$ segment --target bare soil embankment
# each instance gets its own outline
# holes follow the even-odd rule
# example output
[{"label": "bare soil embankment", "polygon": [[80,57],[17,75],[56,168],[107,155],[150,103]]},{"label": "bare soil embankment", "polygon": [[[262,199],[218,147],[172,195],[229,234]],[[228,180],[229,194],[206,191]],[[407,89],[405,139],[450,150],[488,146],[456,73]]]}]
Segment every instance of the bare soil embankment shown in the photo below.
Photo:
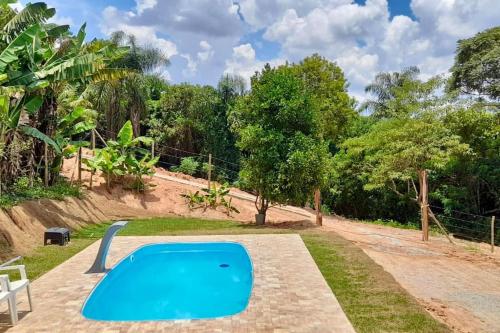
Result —
[{"label": "bare soil embankment", "polygon": [[[153,186],[143,194],[127,189],[121,184],[116,184],[109,193],[106,189],[103,178],[94,176],[92,190],[87,189],[91,173],[82,172],[82,183],[84,187],[82,198],[68,198],[62,201],[52,200],[37,200],[25,202],[10,209],[0,210],[0,259],[15,254],[26,254],[43,243],[43,233],[46,228],[55,226],[64,227],[75,230],[90,224],[119,219],[140,218],[167,216],[179,216],[212,219],[226,219],[244,222],[250,222],[254,221],[255,210],[254,203],[250,200],[242,198],[249,195],[234,189],[235,197],[231,198],[233,204],[240,212],[228,216],[223,210],[201,209],[190,210],[185,199],[180,195],[199,190],[202,180],[187,176],[182,176],[181,182],[167,179],[177,179],[181,175],[158,169],[158,173],[162,178],[153,177],[149,181]],[[297,214],[292,211],[276,208],[271,208],[268,214],[268,220],[275,223],[304,220],[305,224],[309,222],[307,214]],[[73,161],[66,161],[62,173],[70,180],[76,177],[75,169]]]}]

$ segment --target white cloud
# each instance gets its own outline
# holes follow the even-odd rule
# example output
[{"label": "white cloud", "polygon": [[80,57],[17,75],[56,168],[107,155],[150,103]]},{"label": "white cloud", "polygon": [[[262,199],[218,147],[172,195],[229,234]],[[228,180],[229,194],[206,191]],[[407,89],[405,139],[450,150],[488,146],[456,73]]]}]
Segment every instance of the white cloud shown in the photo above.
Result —
[{"label": "white cloud", "polygon": [[145,10],[154,8],[157,4],[157,0],[136,0],[136,7],[138,14],[142,14]]},{"label": "white cloud", "polygon": [[60,16],[56,14],[56,15],[49,19],[48,21],[49,23],[53,23],[59,25],[67,25],[72,26],[75,24],[72,18],[68,16]]},{"label": "white cloud", "polygon": [[185,77],[189,77],[194,75],[196,72],[198,67],[198,63],[192,59],[192,57],[188,54],[181,54],[180,56],[183,58],[187,61],[187,67],[183,70],[183,74]]},{"label": "white cloud", "polygon": [[18,0],[15,3],[9,4],[10,7],[15,10],[19,12],[20,11],[24,8],[24,5]]},{"label": "white cloud", "polygon": [[281,0],[270,1],[268,0],[240,0],[239,3],[241,13],[247,22],[255,29],[260,29],[264,28],[280,19],[287,10],[292,9],[300,15],[305,15],[315,8],[322,7],[326,5],[337,6],[343,4],[351,3],[351,0]]},{"label": "white cloud", "polygon": [[[106,34],[118,29],[136,35],[139,42],[160,46],[173,60],[168,74],[177,82],[186,80],[214,84],[223,72],[240,74],[248,78],[265,64],[260,58],[270,59],[271,66],[287,61],[296,62],[313,53],[318,53],[339,64],[344,71],[350,83],[350,93],[364,99],[364,88],[379,71],[397,71],[404,67],[415,65],[421,67],[422,79],[445,72],[452,66],[457,39],[470,37],[480,31],[498,24],[499,0],[412,0],[410,5],[417,20],[402,15],[391,17],[387,0],[368,0],[362,5],[350,0],[241,0],[237,2],[230,0],[135,0],[136,6],[128,11],[108,7],[102,12],[101,30]],[[271,54],[266,43],[258,37],[262,30],[264,39],[280,46]]]},{"label": "white cloud", "polygon": [[248,87],[250,87],[250,79],[256,72],[261,70],[267,62],[273,67],[281,65],[287,62],[283,59],[275,59],[271,61],[266,62],[257,60],[255,51],[252,46],[248,43],[237,46],[233,48],[233,52],[231,58],[226,61],[226,67],[224,73],[230,74],[234,74],[242,76],[246,81]]},{"label": "white cloud", "polygon": [[197,58],[198,58],[200,62],[205,62],[209,60],[214,54],[215,53],[211,45],[207,41],[203,40],[200,43],[201,52],[200,50],[197,54]]},{"label": "white cloud", "polygon": [[317,52],[337,62],[343,69],[351,85],[350,91],[357,96],[363,96],[363,89],[373,78],[376,73],[382,71],[398,71],[405,66],[418,65],[422,70],[422,79],[445,72],[452,66],[457,39],[470,37],[483,29],[497,25],[500,8],[500,1],[492,0],[413,0],[411,6],[418,20],[413,20],[407,16],[397,16],[390,18],[387,0],[367,0],[364,6],[349,1],[342,4],[326,4],[317,7],[302,15],[293,8],[285,10],[277,20],[266,28],[264,36],[268,40],[280,43],[282,47],[282,57],[295,61],[308,55]]},{"label": "white cloud", "polygon": [[112,32],[120,30],[128,34],[134,35],[139,43],[146,45],[152,45],[162,50],[167,57],[171,57],[178,54],[177,48],[176,44],[169,40],[158,37],[158,36],[154,27],[143,25],[133,25],[129,24],[130,20],[136,15],[132,12],[127,12],[125,13],[120,11],[115,7],[109,6],[104,9],[103,14],[103,19],[101,23],[101,29],[106,35],[110,35]]}]

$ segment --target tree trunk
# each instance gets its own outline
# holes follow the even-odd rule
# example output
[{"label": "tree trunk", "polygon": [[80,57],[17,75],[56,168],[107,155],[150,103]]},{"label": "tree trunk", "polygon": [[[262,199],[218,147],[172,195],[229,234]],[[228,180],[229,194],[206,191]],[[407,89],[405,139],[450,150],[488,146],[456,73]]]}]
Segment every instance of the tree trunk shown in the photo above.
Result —
[{"label": "tree trunk", "polygon": [[428,176],[426,170],[419,170],[419,176],[420,192],[419,201],[421,209],[421,213],[422,235],[422,241],[429,241],[429,213],[428,208],[429,210],[428,199]]},{"label": "tree trunk", "polygon": [[256,209],[257,207],[258,214],[255,215],[256,220],[256,224],[261,225],[265,224],[266,217],[267,211],[269,207],[269,201],[262,196],[262,195],[258,194],[256,197],[255,203]]}]

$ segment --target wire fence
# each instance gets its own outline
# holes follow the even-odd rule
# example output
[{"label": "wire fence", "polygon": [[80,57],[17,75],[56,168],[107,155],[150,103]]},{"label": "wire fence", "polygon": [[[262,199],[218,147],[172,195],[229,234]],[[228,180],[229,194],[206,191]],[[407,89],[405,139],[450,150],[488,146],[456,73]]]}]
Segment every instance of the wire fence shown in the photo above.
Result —
[{"label": "wire fence", "polygon": [[[189,158],[194,160],[198,163],[198,167],[196,171],[193,175],[199,177],[207,178],[207,171],[206,167],[211,159],[210,169],[211,169],[212,180],[223,182],[229,181],[233,182],[237,180],[239,176],[240,165],[232,161],[229,161],[219,157],[204,153],[189,151],[184,149],[158,144],[156,141],[153,146],[153,154],[160,157],[158,164],[161,167],[172,171],[176,171],[182,163],[184,159]],[[455,237],[478,242],[486,242],[500,245],[500,223],[492,223],[492,216],[485,216],[442,207],[435,205],[429,205],[436,218],[441,222],[447,231]],[[117,133],[104,129],[100,129],[97,133],[101,132],[103,135],[103,139],[114,139]],[[102,141],[97,146],[103,148],[104,144]]]},{"label": "wire fence", "polygon": [[[198,177],[207,178],[208,174],[208,168],[210,168],[212,179],[222,182],[233,182],[237,180],[239,176],[239,164],[213,155],[211,157],[211,162],[208,166],[210,154],[199,153],[165,145],[161,145],[155,142],[153,146],[153,154],[160,157],[158,164],[161,167],[171,171],[177,171],[185,158],[191,158],[197,162],[197,169],[193,175]],[[99,129],[96,133],[102,133],[102,139],[113,139],[116,137],[116,133],[105,129]],[[104,147],[102,140],[99,144],[95,143],[97,147]]]},{"label": "wire fence", "polygon": [[480,215],[442,207],[434,205],[429,205],[435,216],[454,237],[461,238],[478,242],[483,242],[492,243],[492,239],[495,245],[500,245],[500,223],[494,223],[495,217]]}]

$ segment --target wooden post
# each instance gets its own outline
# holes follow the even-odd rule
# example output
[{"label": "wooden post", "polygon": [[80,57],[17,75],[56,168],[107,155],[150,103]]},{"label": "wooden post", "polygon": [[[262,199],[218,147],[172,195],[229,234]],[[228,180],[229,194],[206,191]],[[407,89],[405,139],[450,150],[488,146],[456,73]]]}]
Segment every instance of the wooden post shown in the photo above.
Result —
[{"label": "wooden post", "polygon": [[211,187],[211,177],[212,161],[212,154],[210,153],[208,157],[208,187],[209,191]]},{"label": "wooden post", "polygon": [[49,179],[48,160],[48,144],[46,143],[44,143],[44,183],[46,187],[47,187],[49,183]]},{"label": "wooden post", "polygon": [[428,184],[427,171],[423,169],[420,173],[420,181],[421,189],[420,187],[421,197],[421,211],[422,233],[422,241],[429,241],[429,227],[428,194]]},{"label": "wooden post", "polygon": [[94,129],[94,131],[97,135],[98,137],[107,148],[107,144],[103,137],[102,137],[96,129]]},{"label": "wooden post", "polygon": [[0,196],[2,196],[2,170],[3,166],[2,159],[0,156]]},{"label": "wooden post", "polygon": [[429,215],[435,222],[447,238],[448,239],[450,243],[454,244],[453,240],[452,240],[447,231],[444,227],[436,217],[430,208],[428,208],[428,211]]},{"label": "wooden post", "polygon": [[494,252],[495,244],[495,216],[492,216],[491,223],[491,250],[492,254]]},{"label": "wooden post", "polygon": [[155,156],[155,144],[153,140],[151,147],[151,158],[154,158]]},{"label": "wooden post", "polygon": [[322,226],[322,222],[321,203],[321,194],[320,189],[316,189],[314,195],[315,206],[316,214],[316,224],[320,226]]},{"label": "wooden post", "polygon": [[82,169],[81,166],[82,153],[82,149],[81,146],[78,150],[78,160],[77,158],[78,166],[78,182],[81,182],[82,179],[81,174]]},{"label": "wooden post", "polygon": [[[93,129],[91,132],[91,142],[92,156],[95,156],[95,132]],[[93,178],[94,172],[95,171],[91,170],[90,178],[90,182],[89,187],[91,190],[93,187]]]}]

